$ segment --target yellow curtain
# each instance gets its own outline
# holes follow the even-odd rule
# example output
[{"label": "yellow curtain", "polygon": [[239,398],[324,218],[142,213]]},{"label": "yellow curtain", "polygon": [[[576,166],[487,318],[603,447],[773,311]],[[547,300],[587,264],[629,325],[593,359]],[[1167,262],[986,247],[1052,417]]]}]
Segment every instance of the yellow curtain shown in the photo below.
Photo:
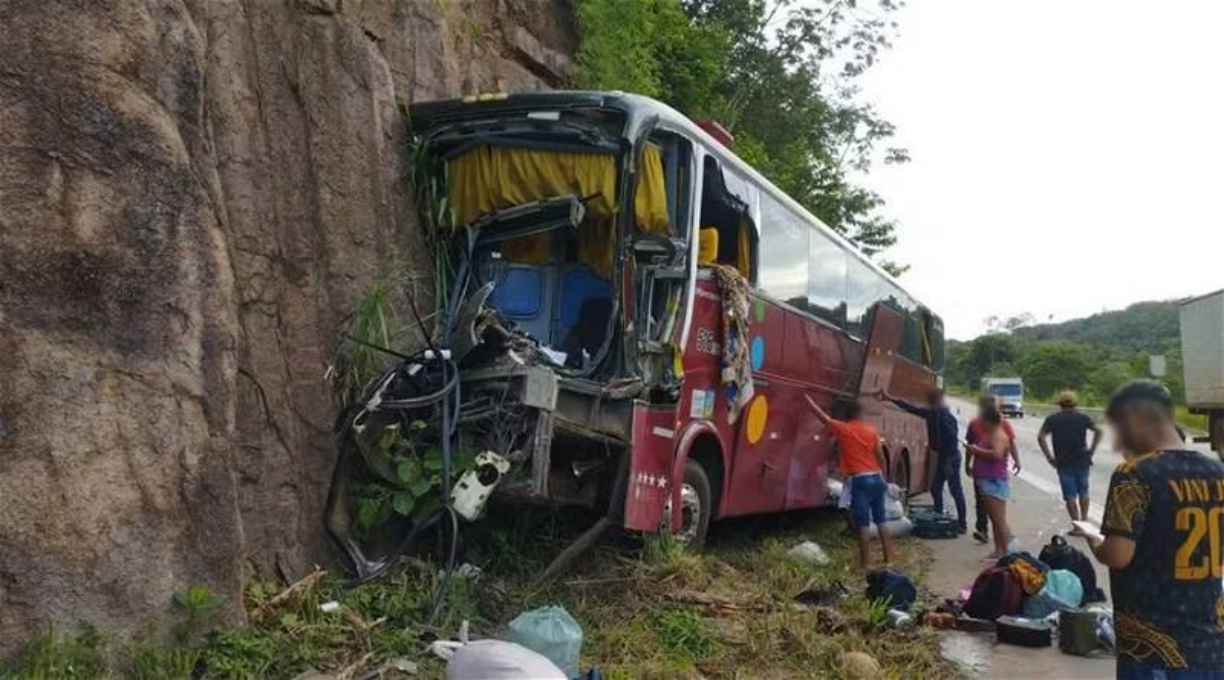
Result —
[{"label": "yellow curtain", "polygon": [[450,161],[449,195],[457,220],[457,228],[467,226],[483,214],[555,196],[573,194],[582,197],[595,196],[586,202],[587,214],[596,217],[612,217],[616,211],[616,168],[614,156],[607,154],[580,153],[491,146],[482,146]]},{"label": "yellow curtain", "polygon": [[639,230],[646,233],[670,235],[670,223],[667,207],[665,182],[660,148],[647,144],[643,150],[637,192],[635,198],[635,216]]},{"label": "yellow curtain", "polygon": [[738,232],[737,257],[736,268],[746,279],[751,280],[751,235],[752,223],[747,218],[742,218],[739,227]]},{"label": "yellow curtain", "polygon": [[[587,218],[579,230],[577,239],[578,259],[605,277],[611,276],[615,254],[614,218],[617,212],[615,159],[612,155],[490,146],[480,146],[449,162],[449,199],[456,216],[456,228],[466,227],[483,214],[550,197],[569,194],[591,198],[585,203]],[[643,150],[639,181],[634,210],[639,229],[648,233],[668,234],[670,230],[661,153],[657,147],[647,145]],[[540,234],[504,243],[502,255],[512,261],[533,264],[546,263],[552,251],[552,234]]]}]

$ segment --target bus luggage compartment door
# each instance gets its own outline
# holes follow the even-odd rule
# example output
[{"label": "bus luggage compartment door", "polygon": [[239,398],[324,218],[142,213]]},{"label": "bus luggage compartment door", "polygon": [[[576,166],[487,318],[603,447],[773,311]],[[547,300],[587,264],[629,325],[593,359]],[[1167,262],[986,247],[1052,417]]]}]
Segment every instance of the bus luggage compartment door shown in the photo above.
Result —
[{"label": "bus luggage compartment door", "polygon": [[675,409],[671,407],[651,407],[643,402],[634,402],[631,453],[628,483],[626,487],[624,518],[624,529],[654,532],[660,530],[664,505],[672,489],[671,471],[675,446]]}]

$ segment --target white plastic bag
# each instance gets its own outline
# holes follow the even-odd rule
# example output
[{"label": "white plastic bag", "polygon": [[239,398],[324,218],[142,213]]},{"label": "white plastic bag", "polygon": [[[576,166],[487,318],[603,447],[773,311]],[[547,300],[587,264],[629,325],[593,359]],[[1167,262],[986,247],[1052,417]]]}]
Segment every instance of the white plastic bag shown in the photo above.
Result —
[{"label": "white plastic bag", "polygon": [[567,680],[567,675],[547,658],[516,643],[492,639],[472,641],[465,645],[461,644],[454,649],[447,666],[447,679],[454,680]]}]

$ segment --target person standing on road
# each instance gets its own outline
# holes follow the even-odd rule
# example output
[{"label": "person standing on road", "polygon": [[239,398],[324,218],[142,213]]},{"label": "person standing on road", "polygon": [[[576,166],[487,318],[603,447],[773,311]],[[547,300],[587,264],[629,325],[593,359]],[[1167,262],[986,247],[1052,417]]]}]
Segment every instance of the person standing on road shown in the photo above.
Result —
[{"label": "person standing on road", "polygon": [[886,391],[881,392],[882,398],[896,405],[904,410],[925,420],[928,438],[928,446],[935,456],[936,468],[931,488],[935,513],[943,513],[943,490],[946,483],[956,506],[959,534],[967,533],[966,502],[960,474],[960,457],[957,420],[948,407],[943,390],[936,388],[928,392],[928,406],[924,408],[894,397]]},{"label": "person standing on road", "polygon": [[[1038,434],[1038,442],[1042,452],[1051,465],[1056,468],[1066,508],[1072,521],[1087,519],[1090,505],[1089,490],[1089,471],[1093,456],[1101,440],[1102,430],[1090,417],[1077,409],[1077,397],[1073,392],[1065,391],[1059,397],[1060,410],[1045,419]],[[1093,433],[1091,445],[1087,447],[1086,438],[1089,431]],[[1053,443],[1053,453],[1050,447],[1049,438]]]},{"label": "person standing on road", "polygon": [[[974,539],[981,543],[987,543],[989,539],[989,521],[980,487],[976,482],[977,475],[974,470],[976,459],[967,446],[965,458],[965,474],[974,480],[975,520]],[[967,443],[982,446],[989,446],[985,434],[987,428],[982,419],[987,411],[1000,411],[999,397],[992,395],[982,395],[978,402],[978,415],[967,427]],[[1012,473],[1018,475],[1022,469],[1014,431],[1009,422],[1005,419],[1001,423],[1001,428],[1009,439],[1009,455],[1012,461]],[[1006,470],[1006,461],[1002,465]]]},{"label": "person standing on road", "polygon": [[1004,421],[999,411],[992,406],[982,413],[980,420],[981,433],[977,440],[966,444],[966,450],[974,459],[973,476],[979,496],[994,528],[994,551],[987,556],[987,560],[996,560],[1007,554],[1012,536],[1007,519],[1007,504],[1010,498],[1010,487],[1008,459],[1011,451],[1014,447],[1013,439],[1008,436],[1002,426]]},{"label": "person standing on road", "polygon": [[1153,679],[1184,680],[1224,679],[1224,590],[1222,586],[1221,538],[1224,533],[1224,462],[1184,448],[1174,426],[1174,402],[1168,390],[1155,382],[1139,381],[1123,386],[1112,398],[1106,411],[1125,459],[1111,477],[1101,536],[1088,539],[1097,560],[1110,568],[1117,646],[1117,677],[1123,680]]},{"label": "person standing on road", "polygon": [[883,526],[887,519],[885,509],[886,484],[883,476],[884,456],[882,441],[874,428],[862,420],[862,406],[858,402],[848,401],[837,410],[845,415],[845,421],[831,418],[810,396],[805,395],[805,399],[819,421],[831,430],[836,440],[840,456],[840,471],[843,477],[843,493],[850,493],[851,515],[855,526],[859,549],[860,567],[866,570],[870,564],[870,543],[872,522],[876,525],[883,553],[883,560],[886,565],[892,562],[892,549],[891,538]]}]

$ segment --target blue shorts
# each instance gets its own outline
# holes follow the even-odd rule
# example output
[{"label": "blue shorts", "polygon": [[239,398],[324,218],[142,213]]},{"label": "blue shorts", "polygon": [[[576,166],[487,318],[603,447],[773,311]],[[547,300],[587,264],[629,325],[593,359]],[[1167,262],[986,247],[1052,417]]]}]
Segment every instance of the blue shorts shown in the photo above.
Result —
[{"label": "blue shorts", "polygon": [[879,526],[886,521],[885,506],[886,485],[881,473],[866,473],[853,477],[849,480],[851,497],[850,506],[855,527],[859,529],[866,529],[870,527],[873,521]]},{"label": "blue shorts", "polygon": [[1057,468],[1058,475],[1064,501],[1071,501],[1082,496],[1087,498],[1089,491],[1089,467]]},{"label": "blue shorts", "polygon": [[991,497],[999,500],[1006,501],[1010,498],[1010,482],[1006,479],[984,478],[975,479],[975,483],[978,493],[984,496]]},{"label": "blue shorts", "polygon": [[1117,680],[1224,680],[1224,670],[1218,669],[1168,669],[1155,665],[1136,662],[1121,658],[1117,659],[1116,676]]}]

